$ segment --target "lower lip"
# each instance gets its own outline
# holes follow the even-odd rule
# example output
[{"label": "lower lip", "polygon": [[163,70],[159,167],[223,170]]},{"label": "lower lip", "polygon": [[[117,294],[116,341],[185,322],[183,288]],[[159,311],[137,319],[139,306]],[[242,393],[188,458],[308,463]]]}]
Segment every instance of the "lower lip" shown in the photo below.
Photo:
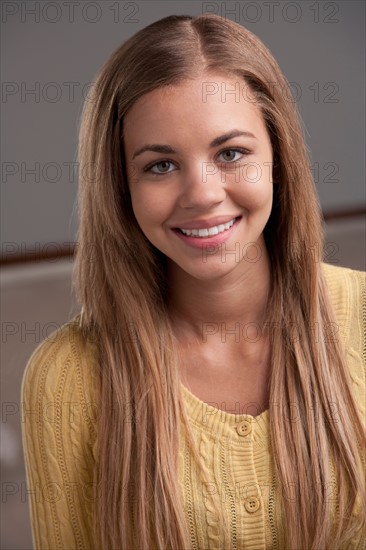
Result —
[{"label": "lower lip", "polygon": [[240,222],[241,218],[240,216],[230,228],[216,235],[209,237],[195,237],[184,235],[181,231],[177,229],[173,229],[173,232],[189,246],[199,249],[206,248],[204,247],[218,246],[228,240],[233,233]]}]

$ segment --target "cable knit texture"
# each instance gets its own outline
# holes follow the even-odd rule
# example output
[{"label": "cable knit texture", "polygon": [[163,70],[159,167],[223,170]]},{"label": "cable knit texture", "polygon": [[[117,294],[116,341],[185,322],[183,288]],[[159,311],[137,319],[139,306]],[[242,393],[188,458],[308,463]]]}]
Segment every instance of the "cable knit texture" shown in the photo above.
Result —
[{"label": "cable knit texture", "polygon": [[[96,549],[92,536],[92,495],[96,437],[96,412],[98,408],[98,388],[96,368],[97,342],[86,341],[78,325],[78,315],[40,344],[29,359],[23,376],[21,389],[23,446],[27,477],[34,549]],[[182,384],[181,389],[199,452],[207,469],[210,483],[203,484],[181,424],[179,485],[192,550],[284,550],[286,526],[279,502],[272,459],[268,409],[255,417],[248,414],[235,414],[221,410],[214,404],[206,404]],[[366,305],[365,274],[355,270],[322,264],[337,319],[338,333],[345,347],[355,397],[363,419],[366,424],[366,386],[365,382],[366,346]],[[214,495],[218,496],[228,525],[228,541],[218,527],[213,500]],[[366,533],[360,533],[341,550],[366,549]]]}]

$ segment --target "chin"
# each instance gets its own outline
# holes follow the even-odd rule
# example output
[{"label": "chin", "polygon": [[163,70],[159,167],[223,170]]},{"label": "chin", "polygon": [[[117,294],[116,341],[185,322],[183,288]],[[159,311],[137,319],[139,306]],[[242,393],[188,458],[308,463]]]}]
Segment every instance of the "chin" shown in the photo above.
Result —
[{"label": "chin", "polygon": [[234,261],[232,265],[228,262],[221,262],[221,260],[216,261],[218,262],[209,261],[208,260],[206,264],[200,261],[200,265],[195,267],[193,270],[192,266],[184,266],[177,264],[175,265],[183,271],[188,275],[193,278],[202,281],[214,281],[224,277],[233,271],[238,265]]}]

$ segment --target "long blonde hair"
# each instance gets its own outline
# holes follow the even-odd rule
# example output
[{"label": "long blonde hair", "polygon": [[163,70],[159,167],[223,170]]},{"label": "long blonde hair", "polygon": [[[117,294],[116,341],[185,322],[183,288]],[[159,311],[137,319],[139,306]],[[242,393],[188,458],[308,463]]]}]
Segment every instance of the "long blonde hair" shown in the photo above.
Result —
[{"label": "long blonde hair", "polygon": [[[277,327],[271,338],[270,425],[276,480],[281,487],[296,486],[294,498],[285,502],[287,547],[312,549],[335,548],[352,535],[354,529],[366,526],[362,513],[359,526],[353,525],[351,512],[359,495],[366,518],[366,501],[362,473],[362,447],[365,440],[365,431],[350,389],[349,377],[341,344],[329,337],[329,328],[336,322],[321,270],[321,257],[311,252],[323,249],[322,220],[298,114],[285,78],[269,51],[257,37],[238,24],[214,15],[168,16],[140,30],[115,51],[100,70],[82,113],[79,144],[80,181],[79,186],[80,225],[74,275],[77,294],[82,306],[82,326],[87,331],[96,330],[98,335],[100,395],[98,422],[98,452],[95,473],[95,547],[107,549],[179,549],[191,547],[178,485],[179,426],[182,421],[204,480],[207,475],[195,447],[183,404],[172,333],[166,305],[167,283],[165,257],[144,236],[133,214],[126,175],[123,141],[123,119],[134,102],[149,91],[168,84],[178,84],[205,71],[224,72],[242,78],[255,94],[270,135],[274,156],[273,176],[274,194],[273,208],[264,233],[270,259],[273,279],[267,317],[269,326]],[[336,479],[339,492],[337,509],[333,511],[326,490]],[[301,413],[298,421],[290,423],[292,403],[297,404]],[[339,422],[335,422],[329,402],[336,395]],[[217,501],[217,513],[223,532],[226,527]],[[294,326],[302,338],[293,338]],[[334,472],[329,468],[330,458],[334,459]]]}]

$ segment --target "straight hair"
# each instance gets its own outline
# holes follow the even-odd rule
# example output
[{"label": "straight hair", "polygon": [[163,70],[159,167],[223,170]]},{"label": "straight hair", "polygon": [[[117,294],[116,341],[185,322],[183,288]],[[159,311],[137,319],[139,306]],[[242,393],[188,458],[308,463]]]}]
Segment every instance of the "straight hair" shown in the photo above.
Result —
[{"label": "straight hair", "polygon": [[[286,520],[286,548],[322,549],[339,547],[359,529],[365,528],[366,500],[363,474],[366,433],[352,393],[344,349],[332,332],[336,320],[322,272],[323,229],[322,219],[299,116],[287,81],[268,49],[254,34],[234,22],[215,15],[187,16],[168,16],[140,30],[117,49],[101,68],[83,108],[79,139],[79,206],[80,222],[73,282],[82,308],[81,325],[84,331],[98,334],[98,377],[100,384],[97,456],[95,468],[94,533],[97,548],[180,549],[191,547],[178,481],[180,428],[181,422],[204,482],[209,482],[192,434],[182,398],[173,333],[167,310],[168,286],[165,257],[146,239],[134,217],[126,174],[123,135],[123,118],[137,100],[154,89],[179,84],[203,74],[227,74],[243,80],[253,93],[265,121],[273,149],[273,208],[263,234],[271,263],[272,283],[267,312],[268,326],[277,327],[271,333],[269,414],[276,487],[296,487],[291,500],[278,491]],[[229,533],[217,494],[212,496],[222,534]],[[337,505],[329,499],[329,485],[337,484]],[[300,413],[297,421],[290,421],[294,402]],[[337,422],[330,401],[336,397]]]}]

